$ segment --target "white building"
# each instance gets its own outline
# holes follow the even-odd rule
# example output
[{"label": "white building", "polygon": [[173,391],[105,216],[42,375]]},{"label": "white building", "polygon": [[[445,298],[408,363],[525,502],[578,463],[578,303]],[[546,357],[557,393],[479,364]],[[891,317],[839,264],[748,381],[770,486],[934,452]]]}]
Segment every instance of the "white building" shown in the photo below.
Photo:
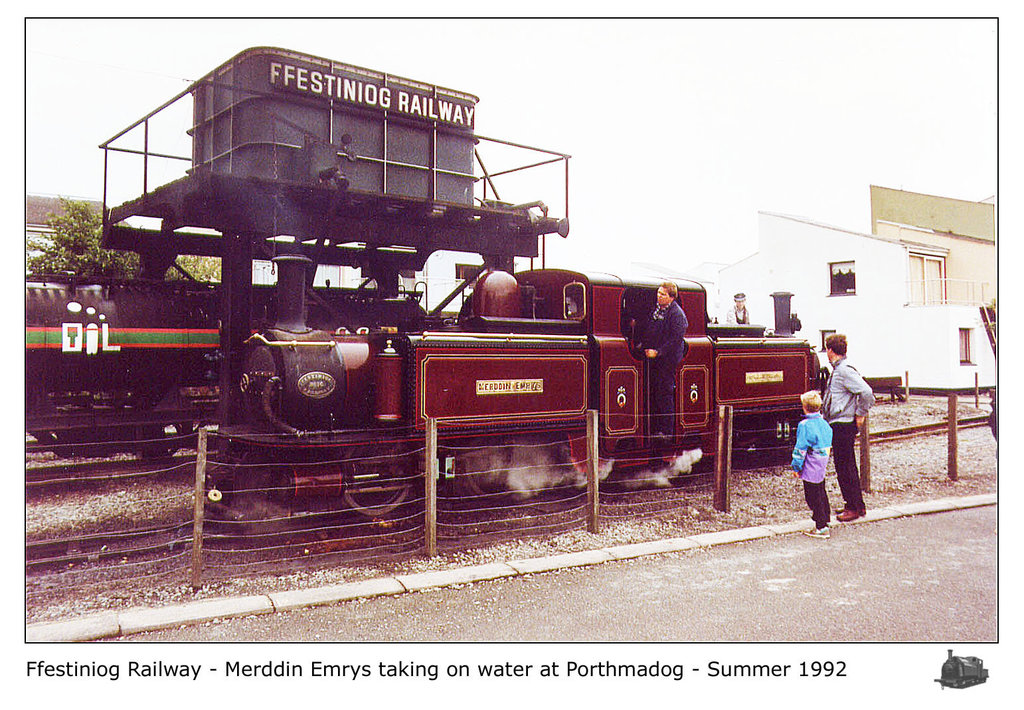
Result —
[{"label": "white building", "polygon": [[[980,307],[995,300],[995,238],[990,241],[904,225],[886,235],[860,233],[798,217],[763,212],[759,214],[759,252],[720,271],[720,302],[727,308],[734,292],[746,292],[753,323],[774,326],[773,292],[792,292],[792,309],[803,325],[798,334],[823,349],[824,338],[833,331],[847,334],[851,361],[865,377],[909,376],[911,387],[932,390],[968,390],[974,387],[976,373],[980,387],[995,386],[996,366]],[[963,253],[958,242],[964,239],[974,268],[979,259],[990,258],[992,279],[977,278],[980,270],[973,268],[971,279],[958,278],[957,264]]]}]

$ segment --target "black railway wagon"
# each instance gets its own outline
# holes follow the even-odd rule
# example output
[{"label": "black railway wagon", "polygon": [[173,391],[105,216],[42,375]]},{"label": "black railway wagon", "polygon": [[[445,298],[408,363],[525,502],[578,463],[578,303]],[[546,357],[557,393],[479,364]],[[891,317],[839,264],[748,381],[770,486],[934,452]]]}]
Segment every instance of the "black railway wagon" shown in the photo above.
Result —
[{"label": "black railway wagon", "polygon": [[26,430],[41,444],[76,444],[161,439],[167,426],[174,426],[179,434],[191,433],[197,422],[212,415],[216,394],[216,372],[220,343],[213,287],[187,282],[120,281],[84,282],[68,276],[28,277],[26,287]]}]

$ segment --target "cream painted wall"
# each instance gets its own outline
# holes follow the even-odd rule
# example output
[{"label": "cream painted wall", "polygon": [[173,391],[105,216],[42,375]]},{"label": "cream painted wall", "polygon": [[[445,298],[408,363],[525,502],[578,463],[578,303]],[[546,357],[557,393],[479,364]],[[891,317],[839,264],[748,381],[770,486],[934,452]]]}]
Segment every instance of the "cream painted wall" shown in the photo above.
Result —
[{"label": "cream painted wall", "polygon": [[878,234],[877,224],[884,221],[898,224],[911,225],[935,231],[978,238],[995,243],[995,205],[987,202],[974,202],[899,190],[877,186],[870,186],[872,232]]},{"label": "cream painted wall", "polygon": [[997,278],[996,251],[994,243],[986,240],[959,237],[952,235],[932,232],[896,224],[878,223],[877,234],[886,238],[924,244],[946,250],[946,278],[951,279],[977,282],[979,286],[980,299],[988,304],[995,297]]}]

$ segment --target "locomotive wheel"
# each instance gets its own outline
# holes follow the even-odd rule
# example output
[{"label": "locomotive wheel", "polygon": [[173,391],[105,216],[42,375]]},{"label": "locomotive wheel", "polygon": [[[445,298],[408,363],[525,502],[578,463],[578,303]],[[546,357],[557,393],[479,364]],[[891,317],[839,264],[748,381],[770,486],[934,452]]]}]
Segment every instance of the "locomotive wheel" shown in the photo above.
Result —
[{"label": "locomotive wheel", "polygon": [[382,483],[369,486],[357,486],[347,488],[343,494],[343,501],[354,511],[368,518],[380,518],[391,513],[404,503],[409,496],[412,488],[411,484],[394,484]]},{"label": "locomotive wheel", "polygon": [[354,480],[345,487],[342,497],[347,506],[362,516],[373,519],[384,517],[399,508],[413,493],[413,478],[405,467],[396,464],[391,466],[381,475],[368,474],[361,480]]}]

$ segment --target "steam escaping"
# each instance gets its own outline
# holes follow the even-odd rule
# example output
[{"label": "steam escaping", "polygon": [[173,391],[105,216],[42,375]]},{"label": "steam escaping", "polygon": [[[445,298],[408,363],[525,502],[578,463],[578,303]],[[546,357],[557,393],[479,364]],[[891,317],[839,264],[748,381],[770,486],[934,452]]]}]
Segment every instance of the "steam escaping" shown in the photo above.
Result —
[{"label": "steam escaping", "polygon": [[541,448],[513,447],[508,458],[507,473],[504,480],[504,487],[523,499],[532,497],[542,490],[567,485],[586,486],[586,475],[570,463],[567,456],[559,456],[549,448]]},{"label": "steam escaping", "polygon": [[643,488],[664,487],[671,487],[670,477],[677,476],[690,473],[695,465],[703,458],[702,450],[699,448],[685,451],[674,459],[667,465],[659,469],[639,472],[623,482],[624,487],[635,490]]},{"label": "steam escaping", "polygon": [[[543,490],[564,486],[587,487],[586,471],[572,463],[567,451],[543,447],[518,446],[474,451],[465,456],[466,474],[471,486],[481,492],[512,491],[518,498],[529,499]],[[671,486],[670,477],[689,473],[702,458],[702,452],[699,448],[684,452],[660,469],[637,472],[622,481],[625,486],[635,489]],[[605,481],[615,465],[615,459],[601,459],[599,463],[598,478]]]}]

